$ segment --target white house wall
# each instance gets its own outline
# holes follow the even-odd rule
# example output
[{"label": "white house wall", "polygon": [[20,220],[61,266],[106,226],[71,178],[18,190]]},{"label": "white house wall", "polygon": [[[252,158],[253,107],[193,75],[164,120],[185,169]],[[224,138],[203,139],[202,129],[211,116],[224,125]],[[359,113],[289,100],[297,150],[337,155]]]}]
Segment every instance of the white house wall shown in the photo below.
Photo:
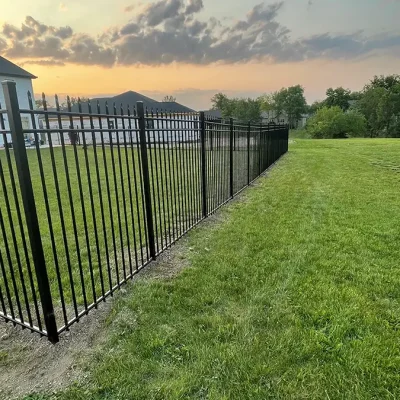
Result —
[{"label": "white house wall", "polygon": [[[16,82],[16,87],[19,105],[20,109],[29,109],[28,90],[32,95],[33,100],[34,96],[32,82],[31,78],[15,77],[11,77],[4,75],[0,75],[0,99],[1,109],[6,109],[3,89],[1,83],[6,80],[11,80]],[[21,115],[23,126],[26,129],[32,128],[31,117],[28,115]],[[5,125],[6,129],[9,129],[8,120],[7,115],[4,115]],[[0,135],[0,146],[4,146],[3,135]],[[7,135],[7,140],[11,143],[11,135]]]}]

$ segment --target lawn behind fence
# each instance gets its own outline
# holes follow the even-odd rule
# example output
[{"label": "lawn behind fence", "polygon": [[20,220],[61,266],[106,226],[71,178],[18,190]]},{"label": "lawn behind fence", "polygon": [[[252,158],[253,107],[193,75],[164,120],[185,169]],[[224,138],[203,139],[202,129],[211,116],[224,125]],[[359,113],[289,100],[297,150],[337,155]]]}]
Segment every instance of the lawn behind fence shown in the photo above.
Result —
[{"label": "lawn behind fence", "polygon": [[[400,271],[399,265],[400,223],[400,141],[392,139],[326,140],[296,140],[291,145],[288,154],[263,178],[239,200],[221,211],[215,224],[202,226],[190,233],[186,251],[188,267],[175,278],[141,280],[129,288],[128,293],[117,300],[109,317],[105,341],[88,363],[89,381],[69,388],[53,397],[59,399],[369,399],[400,399]],[[47,397],[33,396],[29,399],[42,399]]]}]

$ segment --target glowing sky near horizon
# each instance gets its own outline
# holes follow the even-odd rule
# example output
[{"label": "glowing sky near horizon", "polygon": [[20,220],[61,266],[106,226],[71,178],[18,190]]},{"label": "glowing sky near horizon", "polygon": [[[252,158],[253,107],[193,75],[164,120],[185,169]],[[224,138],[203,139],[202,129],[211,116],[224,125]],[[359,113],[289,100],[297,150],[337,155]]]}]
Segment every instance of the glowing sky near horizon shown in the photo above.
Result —
[{"label": "glowing sky near horizon", "polygon": [[[260,1],[170,0],[166,2],[122,0],[100,0],[83,2],[76,0],[51,1],[47,0],[3,0],[0,18],[0,54],[40,77],[33,82],[36,95],[40,92],[91,96],[106,96],[132,89],[160,100],[166,93],[175,95],[178,101],[196,109],[209,108],[211,94],[221,91],[233,96],[253,96],[296,84],[304,85],[308,102],[323,98],[327,87],[345,86],[358,91],[375,74],[400,73],[400,0],[308,0],[264,1],[259,7]],[[118,35],[111,40],[111,31]],[[59,30],[68,26],[72,30]],[[86,47],[81,46],[83,39]]]}]

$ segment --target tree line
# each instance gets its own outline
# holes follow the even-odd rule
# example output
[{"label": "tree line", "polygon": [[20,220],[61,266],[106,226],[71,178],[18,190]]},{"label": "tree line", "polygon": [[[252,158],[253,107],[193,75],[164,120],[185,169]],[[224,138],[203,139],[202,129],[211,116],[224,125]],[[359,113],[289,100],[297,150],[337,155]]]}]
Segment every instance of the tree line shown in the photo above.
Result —
[{"label": "tree line", "polygon": [[312,115],[307,124],[306,129],[310,136],[316,138],[372,137],[400,137],[400,75],[390,75],[388,76],[375,76],[364,87],[361,92],[352,92],[348,89],[340,87],[336,89],[328,89],[326,93],[326,99],[320,102],[316,102],[309,107]]},{"label": "tree line", "polygon": [[353,92],[349,89],[341,87],[327,89],[325,98],[308,106],[304,94],[304,88],[300,85],[285,88],[270,94],[266,94],[254,99],[248,98],[230,98],[221,92],[216,94],[211,98],[212,108],[220,110],[223,118],[233,118],[254,123],[258,123],[262,121],[263,112],[276,122],[280,122],[283,117],[291,128],[297,128],[304,113],[309,117],[305,129],[310,136],[316,138],[372,137],[400,137],[400,75],[389,75],[387,76],[375,76],[364,87],[361,91]]},{"label": "tree line", "polygon": [[247,98],[230,98],[226,95],[222,93],[218,93],[213,96],[211,100],[213,110],[220,110],[223,118],[235,118],[244,121],[249,121],[253,123],[261,123],[263,111],[269,114],[271,119],[278,123],[285,115],[289,125],[293,128],[297,127],[298,122],[304,113],[308,111],[307,103],[304,94],[304,87],[298,85],[284,88],[271,94],[265,94],[255,99]]}]

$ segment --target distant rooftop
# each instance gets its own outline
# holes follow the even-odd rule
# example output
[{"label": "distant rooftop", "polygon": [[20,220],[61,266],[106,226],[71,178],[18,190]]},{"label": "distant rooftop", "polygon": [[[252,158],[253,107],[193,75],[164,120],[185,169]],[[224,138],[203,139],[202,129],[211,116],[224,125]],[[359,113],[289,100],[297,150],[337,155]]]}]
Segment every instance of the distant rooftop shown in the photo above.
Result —
[{"label": "distant rooftop", "polygon": [[210,110],[205,110],[204,112],[206,117],[215,118],[222,118],[222,114],[220,110],[216,110],[212,109]]},{"label": "distant rooftop", "polygon": [[[101,98],[96,98],[90,99],[93,114],[97,112],[97,102],[99,105],[101,114],[106,112],[106,103],[108,106],[108,112],[113,115],[114,111],[114,103],[118,114],[120,113],[121,105],[125,114],[129,106],[130,111],[132,112],[138,101],[143,102],[145,108],[146,108],[150,111],[161,111],[181,113],[185,113],[194,112],[194,110],[179,103],[175,102],[160,102],[133,91],[128,91],[113,97]],[[86,103],[82,103],[82,108],[83,112],[88,112],[88,107]],[[78,112],[78,105],[74,105],[71,110],[74,112]]]},{"label": "distant rooftop", "polygon": [[0,56],[0,75],[3,75],[13,77],[21,77],[33,79],[36,79],[37,77],[25,70],[6,59]]}]

